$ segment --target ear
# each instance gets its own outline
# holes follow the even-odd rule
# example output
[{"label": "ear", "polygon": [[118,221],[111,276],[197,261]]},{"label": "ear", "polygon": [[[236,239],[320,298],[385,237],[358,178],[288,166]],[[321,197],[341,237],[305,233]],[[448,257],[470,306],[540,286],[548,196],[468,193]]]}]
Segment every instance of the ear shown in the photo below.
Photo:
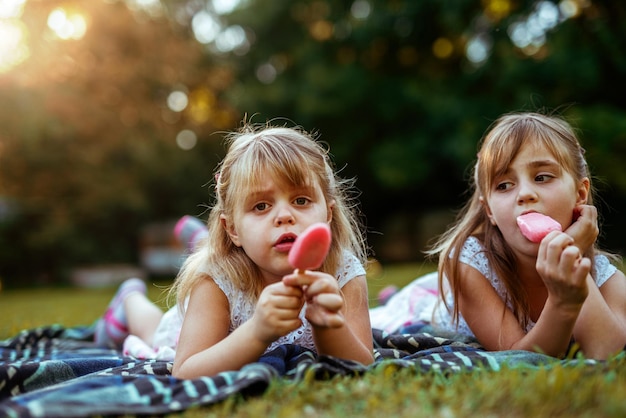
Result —
[{"label": "ear", "polygon": [[588,200],[590,191],[590,181],[588,177],[584,177],[580,182],[577,189],[577,205],[586,204]]},{"label": "ear", "polygon": [[327,209],[327,222],[329,225],[332,220],[332,212],[336,204],[335,200],[333,200],[328,204]]},{"label": "ear", "polygon": [[220,215],[220,221],[222,226],[235,246],[239,247],[241,246],[237,232],[234,226],[228,219],[225,215]]},{"label": "ear", "polygon": [[479,201],[482,205],[492,225],[496,226],[495,220],[493,218],[492,212],[489,206],[487,201],[485,200],[483,196],[479,196]]}]

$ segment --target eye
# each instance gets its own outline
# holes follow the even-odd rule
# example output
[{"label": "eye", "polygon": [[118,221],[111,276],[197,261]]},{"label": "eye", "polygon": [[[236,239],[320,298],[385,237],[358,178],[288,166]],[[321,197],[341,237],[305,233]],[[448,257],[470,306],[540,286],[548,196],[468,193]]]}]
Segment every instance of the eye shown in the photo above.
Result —
[{"label": "eye", "polygon": [[299,197],[294,200],[294,203],[299,206],[306,205],[309,201],[310,200],[304,197]]},{"label": "eye", "polygon": [[545,182],[553,178],[553,176],[546,174],[540,174],[535,177],[535,181],[540,182]]},{"label": "eye", "polygon": [[496,185],[495,188],[498,191],[505,191],[509,189],[512,185],[512,183],[510,182],[501,182]]},{"label": "eye", "polygon": [[266,209],[267,209],[268,205],[267,203],[261,202],[262,203],[257,203],[254,207],[255,210],[258,211],[262,211]]}]

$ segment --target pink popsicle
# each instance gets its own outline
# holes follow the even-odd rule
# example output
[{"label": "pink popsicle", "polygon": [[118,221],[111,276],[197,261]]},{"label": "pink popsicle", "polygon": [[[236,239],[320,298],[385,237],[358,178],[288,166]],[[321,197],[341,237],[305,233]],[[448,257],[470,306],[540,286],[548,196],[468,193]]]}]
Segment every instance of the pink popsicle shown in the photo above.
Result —
[{"label": "pink popsicle", "polygon": [[517,223],[522,234],[530,241],[536,243],[540,242],[550,231],[562,231],[561,225],[556,221],[550,217],[536,212],[531,212],[517,217]]},{"label": "pink popsicle", "polygon": [[320,267],[327,255],[331,244],[331,231],[328,224],[320,222],[311,225],[297,237],[288,255],[289,262],[295,269],[302,270],[312,270]]}]

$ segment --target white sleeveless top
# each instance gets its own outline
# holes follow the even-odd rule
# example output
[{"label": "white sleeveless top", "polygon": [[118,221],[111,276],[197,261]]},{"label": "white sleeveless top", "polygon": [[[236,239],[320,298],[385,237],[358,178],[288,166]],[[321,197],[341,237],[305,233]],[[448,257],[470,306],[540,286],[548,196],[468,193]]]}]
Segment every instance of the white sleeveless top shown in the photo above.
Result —
[{"label": "white sleeveless top", "polygon": [[[253,316],[257,301],[257,297],[240,290],[226,277],[212,278],[228,299],[230,310],[230,319],[229,334]],[[175,350],[182,326],[183,318],[179,311],[178,306],[174,306],[165,313],[155,333],[153,341],[153,349],[158,350],[167,347]],[[305,307],[300,314],[302,325],[297,329],[275,341],[267,348],[266,352],[271,350],[282,344],[296,344],[316,351],[313,339],[311,326],[305,318]],[[340,288],[342,288],[355,277],[365,275],[365,270],[363,266],[355,256],[349,252],[344,251],[342,261],[336,275]]]},{"label": "white sleeveless top", "polygon": [[[503,301],[507,300],[507,292],[504,285],[491,269],[482,244],[476,237],[469,237],[464,244],[460,256],[460,262],[468,265],[479,271],[492,286]],[[455,332],[469,336],[474,337],[474,335],[459,311],[459,318],[458,329],[452,319],[452,314],[454,307],[454,303],[452,292],[448,291],[445,296],[446,304],[450,307],[450,312],[443,303],[438,303],[433,316],[433,324],[439,329],[451,332]],[[616,267],[612,265],[607,257],[602,255],[599,255],[594,258],[594,270],[592,275],[598,287],[600,287],[617,271]],[[535,324],[533,321],[529,321],[526,332],[533,328]],[[507,307],[512,310],[511,302],[507,302]]]}]

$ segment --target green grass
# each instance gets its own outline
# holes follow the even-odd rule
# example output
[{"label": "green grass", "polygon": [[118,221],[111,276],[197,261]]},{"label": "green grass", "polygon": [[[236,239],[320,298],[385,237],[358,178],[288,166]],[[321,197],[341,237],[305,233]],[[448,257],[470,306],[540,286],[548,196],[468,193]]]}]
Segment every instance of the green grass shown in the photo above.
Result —
[{"label": "green grass", "polygon": [[[327,381],[318,381],[311,379],[296,383],[283,380],[275,380],[262,396],[245,399],[237,396],[217,405],[187,411],[171,417],[216,417],[221,416],[244,417],[381,417],[464,417],[468,416],[515,417],[619,417],[626,416],[626,360],[621,356],[601,367],[563,366],[559,365],[548,368],[524,369],[504,369],[497,372],[482,370],[444,375],[433,372],[425,373],[383,364],[361,377],[340,377]],[[0,292],[0,317],[4,318],[0,327],[0,339],[12,336],[22,329],[58,323],[68,326],[91,324],[100,314],[116,289],[93,290],[77,289],[42,289]],[[391,284],[402,286],[418,276],[433,269],[432,265],[409,264],[386,267],[373,266],[369,271],[370,298],[374,307],[376,293],[385,286]],[[164,305],[162,287],[168,283],[160,283],[159,287],[150,285],[150,296]]]}]

